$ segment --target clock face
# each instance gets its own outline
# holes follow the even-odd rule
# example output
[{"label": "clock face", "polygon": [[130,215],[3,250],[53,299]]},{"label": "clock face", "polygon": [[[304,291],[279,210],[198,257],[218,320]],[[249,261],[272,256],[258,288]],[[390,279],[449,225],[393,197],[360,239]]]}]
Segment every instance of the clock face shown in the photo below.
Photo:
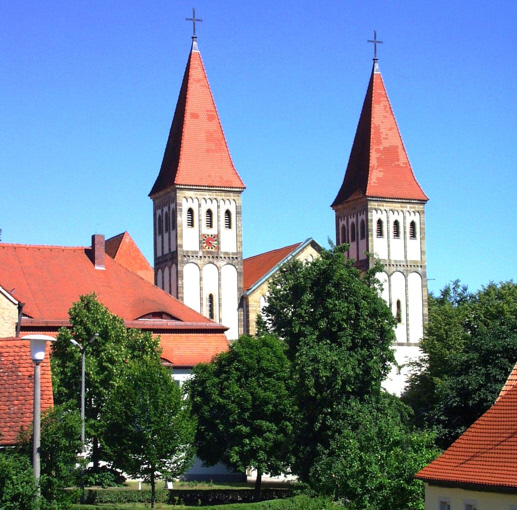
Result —
[{"label": "clock face", "polygon": [[201,240],[203,249],[210,250],[217,250],[218,248],[218,238],[217,234],[203,234]]}]

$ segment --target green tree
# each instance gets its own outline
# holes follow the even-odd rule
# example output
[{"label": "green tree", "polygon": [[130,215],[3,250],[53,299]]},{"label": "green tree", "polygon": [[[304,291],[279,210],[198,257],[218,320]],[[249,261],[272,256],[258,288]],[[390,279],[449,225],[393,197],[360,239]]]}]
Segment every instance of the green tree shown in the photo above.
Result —
[{"label": "green tree", "polygon": [[391,345],[395,338],[394,331],[395,319],[380,295],[375,273],[378,268],[362,274],[343,255],[346,245],[322,251],[321,257],[310,263],[292,262],[282,267],[269,288],[268,304],[264,309],[264,327],[287,342],[297,403],[299,424],[297,428],[294,469],[303,481],[310,481],[311,469],[323,451],[328,451],[339,434],[348,428],[349,408],[352,401],[365,402],[380,398],[382,381],[387,375],[394,360]]},{"label": "green tree", "polygon": [[415,364],[403,400],[414,409],[415,422],[418,426],[437,430],[437,444],[443,448],[447,447],[493,404],[517,360],[517,284],[510,282],[497,284],[491,283],[476,293],[471,293],[457,281],[444,288],[438,297],[430,299],[429,322],[422,344],[423,357]]},{"label": "green tree", "polygon": [[120,469],[151,484],[152,492],[151,507],[154,507],[156,481],[158,476],[170,478],[180,475],[191,465],[194,454],[193,442],[195,429],[195,423],[191,416],[188,401],[183,399],[178,385],[172,380],[170,371],[161,365],[160,359],[156,356],[147,356],[141,359],[129,361],[123,374],[125,383],[115,387],[106,405],[102,439],[104,447],[115,468]]},{"label": "green tree", "polygon": [[36,510],[38,503],[36,497],[37,493],[36,486],[31,465],[28,456],[8,451],[4,451],[0,453],[0,508],[3,510]]},{"label": "green tree", "polygon": [[[82,346],[86,345],[86,436],[91,445],[91,458],[96,468],[101,459],[107,461],[99,447],[99,437],[102,427],[103,411],[110,393],[119,385],[124,384],[121,375],[127,361],[156,353],[159,349],[159,339],[153,339],[151,334],[125,328],[124,321],[113,314],[97,300],[95,294],[80,296],[79,301],[73,305],[69,312],[71,328],[62,328],[52,346],[52,371],[55,403],[71,403],[76,409],[80,409],[81,351],[70,342],[72,338]],[[88,342],[95,334],[99,335],[89,345]]]},{"label": "green tree", "polygon": [[293,431],[292,391],[290,384],[289,364],[283,343],[269,334],[256,338],[242,336],[232,344],[229,351],[218,355],[212,363],[196,365],[193,372],[194,377],[189,381],[188,386],[194,412],[198,421],[196,437],[197,455],[209,466],[221,461],[227,466],[238,471],[245,471],[249,466],[257,470],[255,499],[260,499],[261,476],[265,473],[276,475],[289,468],[289,450]]}]

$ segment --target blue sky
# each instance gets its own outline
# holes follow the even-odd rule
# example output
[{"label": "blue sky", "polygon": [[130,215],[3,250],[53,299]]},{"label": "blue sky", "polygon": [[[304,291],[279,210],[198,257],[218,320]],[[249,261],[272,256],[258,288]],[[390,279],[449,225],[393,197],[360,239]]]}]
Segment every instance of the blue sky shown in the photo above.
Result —
[{"label": "blue sky", "polygon": [[491,281],[511,280],[516,274],[515,191],[517,184],[517,58],[517,3],[506,1],[413,0],[385,1],[215,1],[108,1],[0,0],[0,170],[2,178],[0,221],[3,243],[88,245],[93,232],[112,236],[127,230],[152,264],[152,203],[147,196],[158,173],[191,43],[192,25],[185,21],[196,7],[198,43],[235,166],[247,186],[243,196],[243,236],[245,257],[314,237],[322,245],[335,238],[332,203],[342,181],[371,70],[373,49],[367,42],[377,30],[379,65],[416,177],[430,199],[426,209],[427,246],[429,289],[435,292],[457,277],[474,290]]}]

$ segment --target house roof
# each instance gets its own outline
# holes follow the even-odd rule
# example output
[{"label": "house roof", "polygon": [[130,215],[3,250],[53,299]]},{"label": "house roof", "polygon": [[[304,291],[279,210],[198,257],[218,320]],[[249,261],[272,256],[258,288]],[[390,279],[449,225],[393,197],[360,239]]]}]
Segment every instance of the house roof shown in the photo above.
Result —
[{"label": "house roof", "polygon": [[93,249],[87,247],[38,246],[0,243],[0,284],[3,288],[12,289],[12,295],[24,304],[23,315],[36,320],[61,320],[68,321],[68,309],[84,294],[96,293],[99,300],[113,313],[127,321],[134,320],[154,312],[163,312],[180,321],[202,323],[207,323],[211,321],[188,307],[170,295],[137,275],[110,257],[105,257],[105,269],[96,269],[93,262]]},{"label": "house roof", "polygon": [[457,485],[465,485],[486,486],[490,488],[508,488],[517,489],[517,464],[515,460],[517,456],[517,386],[513,385],[503,393],[493,406],[486,412],[470,427],[439,457],[417,473],[416,478],[431,483],[439,483],[452,486]]},{"label": "house roof", "polygon": [[243,260],[243,286],[245,294],[251,290],[272,274],[283,264],[300,253],[306,246],[311,245],[319,252],[322,248],[311,237],[305,241],[250,257]]},{"label": "house roof", "polygon": [[154,270],[148,262],[127,231],[104,241],[106,253],[108,255],[120,264],[154,285]]},{"label": "house roof", "polygon": [[194,38],[182,83],[160,171],[155,183],[150,193],[150,197],[175,185],[219,188],[244,189],[245,187],[232,162],[221,124],[210,88],[196,40]]},{"label": "house roof", "polygon": [[375,60],[351,152],[343,183],[332,205],[335,208],[349,199],[364,196],[374,198],[427,201],[427,197],[418,183],[413,173],[387,94],[377,62]]},{"label": "house roof", "polygon": [[[33,417],[34,387],[34,365],[31,359],[30,350],[30,341],[17,338],[0,339],[0,386],[2,393],[0,400],[0,446],[11,446],[16,444],[21,427],[27,427],[32,423]],[[53,405],[52,388],[49,359],[49,347],[47,344],[45,357],[41,365],[41,406],[42,412]]]},{"label": "house roof", "polygon": [[198,363],[207,363],[211,362],[215,355],[228,350],[229,346],[227,341],[223,346],[221,343],[221,335],[206,333],[207,334],[191,333],[188,332],[180,335],[160,334],[160,345],[162,349],[161,358],[173,364],[174,367],[191,367]]}]

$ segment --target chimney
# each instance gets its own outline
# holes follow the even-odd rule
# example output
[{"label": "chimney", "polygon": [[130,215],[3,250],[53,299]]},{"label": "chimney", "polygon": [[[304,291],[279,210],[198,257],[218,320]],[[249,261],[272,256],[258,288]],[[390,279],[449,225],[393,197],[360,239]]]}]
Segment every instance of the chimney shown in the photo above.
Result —
[{"label": "chimney", "polygon": [[95,269],[100,269],[104,270],[105,268],[104,261],[105,263],[105,239],[104,235],[98,234],[94,234],[92,237],[92,244],[93,260]]}]

